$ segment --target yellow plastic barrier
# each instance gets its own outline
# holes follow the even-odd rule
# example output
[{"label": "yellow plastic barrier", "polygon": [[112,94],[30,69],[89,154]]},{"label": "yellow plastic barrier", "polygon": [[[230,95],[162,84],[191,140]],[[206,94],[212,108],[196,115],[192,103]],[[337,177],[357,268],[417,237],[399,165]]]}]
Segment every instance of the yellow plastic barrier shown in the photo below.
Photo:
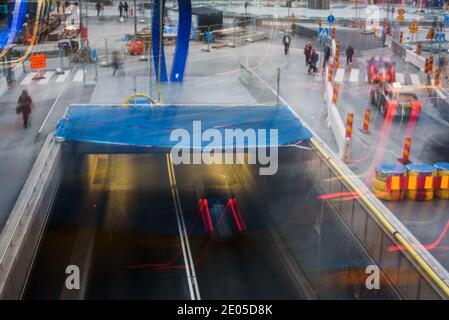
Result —
[{"label": "yellow plastic barrier", "polygon": [[[449,163],[439,162],[434,164],[434,166],[437,171],[437,176],[441,177],[444,176],[449,176]],[[444,188],[446,189],[436,189],[435,191],[435,195],[437,198],[449,200],[449,188]]]},{"label": "yellow plastic barrier", "polygon": [[[437,172],[433,166],[426,164],[410,164],[406,166],[407,170],[408,177],[431,176],[436,176]],[[430,188],[432,189],[427,189],[407,190],[407,198],[411,200],[418,201],[429,201],[433,199],[434,195],[434,189]]]},{"label": "yellow plastic barrier", "polygon": [[376,167],[375,174],[372,184],[372,190],[375,195],[380,199],[387,201],[396,202],[402,200],[406,192],[398,190],[392,191],[387,191],[387,179],[392,176],[406,176],[407,171],[405,167],[399,164],[391,163],[383,163]]}]

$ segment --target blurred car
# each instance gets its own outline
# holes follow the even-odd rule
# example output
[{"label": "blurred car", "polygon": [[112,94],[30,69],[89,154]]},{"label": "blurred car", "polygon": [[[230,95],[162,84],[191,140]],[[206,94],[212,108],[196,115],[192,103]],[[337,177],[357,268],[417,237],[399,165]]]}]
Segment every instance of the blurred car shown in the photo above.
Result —
[{"label": "blurred car", "polygon": [[391,112],[394,112],[393,117],[399,116],[404,117],[412,117],[418,118],[421,110],[421,102],[415,93],[410,89],[403,87],[398,83],[382,83],[377,87],[370,90],[370,101],[372,105],[379,109],[380,113],[384,117]]},{"label": "blurred car", "polygon": [[390,59],[385,57],[379,56],[374,56],[369,59],[367,68],[368,80],[370,82],[382,82],[386,81],[392,83],[395,79],[395,73],[394,62]]}]

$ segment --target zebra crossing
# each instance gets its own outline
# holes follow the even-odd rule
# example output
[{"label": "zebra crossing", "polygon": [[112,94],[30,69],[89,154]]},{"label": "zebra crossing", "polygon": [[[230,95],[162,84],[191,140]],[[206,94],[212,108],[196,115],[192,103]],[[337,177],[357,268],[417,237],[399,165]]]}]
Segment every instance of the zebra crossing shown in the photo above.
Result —
[{"label": "zebra crossing", "polygon": [[57,74],[53,71],[47,71],[41,75],[44,77],[42,79],[34,80],[33,79],[37,74],[35,71],[26,75],[19,85],[23,86],[27,86],[33,84],[42,85],[46,85],[50,83],[63,83],[70,78],[70,81],[77,83],[83,82],[83,70],[78,70],[74,75],[70,76],[70,71],[65,70],[63,74]]},{"label": "zebra crossing", "polygon": [[[333,80],[336,83],[350,83],[352,84],[368,82],[368,75],[365,69],[353,68],[349,69],[345,68],[338,68],[335,72]],[[395,81],[403,85],[424,85],[426,82],[425,75],[418,73],[410,73],[396,72]]]}]

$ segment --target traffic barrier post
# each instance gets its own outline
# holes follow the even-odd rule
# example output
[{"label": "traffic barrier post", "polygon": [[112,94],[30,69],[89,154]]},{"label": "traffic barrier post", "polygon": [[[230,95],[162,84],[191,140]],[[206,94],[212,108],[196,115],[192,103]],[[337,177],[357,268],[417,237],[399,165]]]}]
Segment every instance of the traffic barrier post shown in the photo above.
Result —
[{"label": "traffic barrier post", "polygon": [[364,119],[363,126],[364,127],[360,128],[360,131],[366,134],[370,134],[369,127],[370,121],[371,109],[369,108],[368,107],[365,111],[364,115]]},{"label": "traffic barrier post", "polygon": [[402,158],[398,159],[399,162],[404,165],[410,163],[409,156],[410,158],[411,141],[411,137],[406,137],[405,140],[403,149],[403,153]]},{"label": "traffic barrier post", "polygon": [[337,99],[339,91],[339,85],[335,84],[333,87],[333,91],[332,104],[336,105],[337,101]]},{"label": "traffic barrier post", "polygon": [[342,162],[346,163],[350,162],[349,155],[350,155],[351,147],[351,142],[353,127],[353,117],[354,117],[353,113],[348,113],[346,123],[345,142],[345,147],[343,153]]},{"label": "traffic barrier post", "polygon": [[399,40],[399,44],[401,44],[402,46],[403,42],[403,31],[400,32]]},{"label": "traffic barrier post", "polygon": [[421,54],[421,42],[418,42],[417,47],[416,54],[420,56]]},{"label": "traffic barrier post", "polygon": [[434,85],[436,86],[440,86],[441,84],[440,76],[441,70],[442,69],[438,68],[435,71],[435,78]]}]

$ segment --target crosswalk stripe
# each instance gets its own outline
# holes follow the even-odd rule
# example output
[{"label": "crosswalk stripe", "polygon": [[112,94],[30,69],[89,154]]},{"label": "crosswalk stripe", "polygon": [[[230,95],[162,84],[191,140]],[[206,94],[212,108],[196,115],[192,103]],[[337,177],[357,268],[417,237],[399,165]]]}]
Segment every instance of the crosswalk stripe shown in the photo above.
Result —
[{"label": "crosswalk stripe", "polygon": [[343,68],[339,68],[336,73],[334,81],[337,82],[342,82],[344,77],[345,69]]},{"label": "crosswalk stripe", "polygon": [[83,70],[78,70],[78,71],[75,75],[73,79],[74,82],[82,82],[83,80]]},{"label": "crosswalk stripe", "polygon": [[404,74],[400,73],[396,73],[396,82],[399,82],[401,84],[405,84]]},{"label": "crosswalk stripe", "polygon": [[32,78],[37,74],[35,73],[31,73],[29,74],[25,77],[21,83],[21,85],[27,85],[31,84]]},{"label": "crosswalk stripe", "polygon": [[412,85],[418,85],[422,84],[420,82],[420,80],[417,74],[411,74],[410,77],[411,77],[411,81]]},{"label": "crosswalk stripe", "polygon": [[58,83],[64,82],[67,78],[69,74],[69,72],[67,71],[65,72],[63,72],[65,73],[60,75],[56,78],[55,82]]},{"label": "crosswalk stripe", "polygon": [[48,83],[53,75],[54,73],[54,71],[48,71],[42,76],[46,77],[38,81],[39,86],[40,85],[43,85],[48,84]]},{"label": "crosswalk stripe", "polygon": [[351,69],[351,71],[349,81],[352,82],[357,82],[359,77],[359,69],[355,68],[356,69]]}]

